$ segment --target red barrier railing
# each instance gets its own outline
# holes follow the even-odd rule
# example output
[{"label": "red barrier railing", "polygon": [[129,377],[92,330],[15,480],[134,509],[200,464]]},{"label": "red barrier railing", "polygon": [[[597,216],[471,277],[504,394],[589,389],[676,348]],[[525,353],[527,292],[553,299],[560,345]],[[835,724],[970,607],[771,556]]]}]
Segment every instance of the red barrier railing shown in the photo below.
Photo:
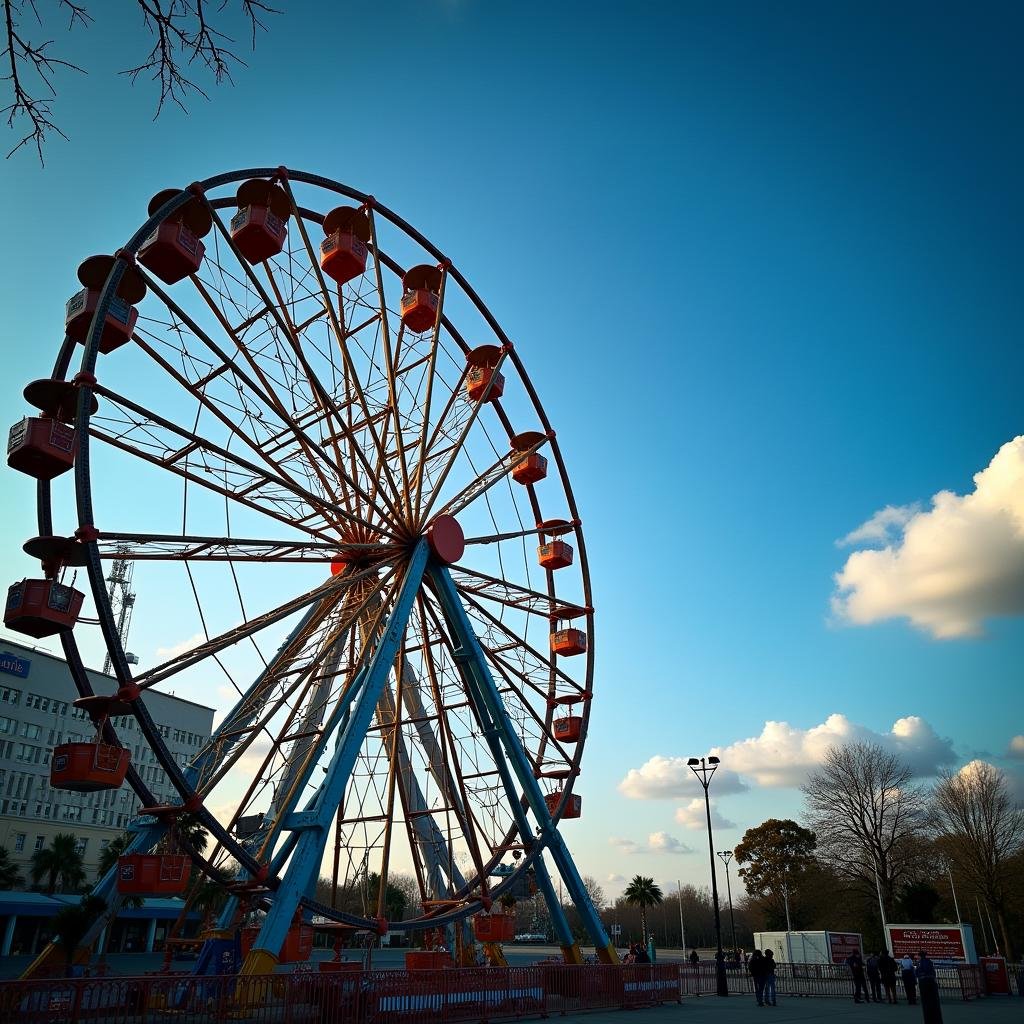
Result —
[{"label": "red barrier railing", "polygon": [[454,1024],[599,1009],[652,1005],[681,998],[677,965],[569,966],[543,964],[531,967],[453,969],[438,971],[393,970],[279,974],[257,977],[181,977],[105,978],[0,982],[0,1021],[27,1024],[91,1021],[101,1024],[146,1024],[161,1017],[184,1019],[191,1024],[213,1024],[231,1018],[259,1024],[304,1024],[308,1022],[345,1020],[346,1024]]},{"label": "red barrier railing", "polygon": [[[384,970],[278,974],[248,978],[175,976],[0,981],[0,1024],[149,1024],[162,1019],[180,1019],[192,1024],[214,1024],[229,1019],[255,1024],[317,1024],[342,1020],[347,1024],[454,1024],[653,1005],[680,1000],[684,996],[711,995],[717,991],[714,963],[602,966],[576,966],[545,963],[529,967],[452,969],[432,971]],[[779,964],[775,973],[779,996],[850,998],[853,980],[844,966]],[[944,997],[968,1000],[982,996],[980,973],[975,965],[937,969],[939,986]],[[729,968],[727,976],[731,996],[753,995],[752,977],[742,968]]]}]

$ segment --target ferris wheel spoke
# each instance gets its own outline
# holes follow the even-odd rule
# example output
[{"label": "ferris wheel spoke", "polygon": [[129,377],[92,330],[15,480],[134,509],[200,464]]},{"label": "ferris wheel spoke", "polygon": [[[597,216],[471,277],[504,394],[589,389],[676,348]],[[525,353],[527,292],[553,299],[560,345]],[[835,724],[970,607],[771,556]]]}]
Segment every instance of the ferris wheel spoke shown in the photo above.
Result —
[{"label": "ferris wheel spoke", "polygon": [[334,488],[328,484],[319,468],[321,462],[331,467],[343,483],[358,490],[358,486],[345,474],[344,467],[335,466],[322,447],[297,426],[274,387],[236,331],[227,320],[211,295],[194,275],[192,279],[199,293],[252,371],[259,380],[259,385],[231,359],[178,303],[148,275],[143,274],[143,279],[164,304],[219,361],[219,365],[229,367],[231,375],[244,385],[247,390],[281,421],[285,431],[291,434],[297,446],[306,458],[308,470],[316,475],[327,493],[333,493]]},{"label": "ferris wheel spoke", "polygon": [[[426,522],[426,514],[423,508],[424,501],[435,489],[429,475],[429,467],[456,450],[456,442],[449,432],[453,429],[461,429],[461,424],[458,419],[459,399],[463,392],[469,369],[468,364],[462,370],[458,379],[455,383],[436,422],[430,432],[429,438],[420,453],[414,474],[417,497],[417,523],[421,525]],[[451,426],[448,425],[448,417],[455,412]]]},{"label": "ferris wheel spoke", "polygon": [[574,618],[588,613],[589,609],[584,606],[558,600],[553,594],[546,594],[460,565],[450,570],[458,590],[464,595],[483,598],[508,607],[548,618],[557,611],[561,611],[564,618]]},{"label": "ferris wheel spoke", "polygon": [[190,650],[135,677],[135,683],[142,689],[150,687],[219,652],[300,610],[329,594],[338,594],[362,581],[371,577],[378,571],[378,567],[370,567],[360,572],[331,578],[312,590],[291,599],[271,610],[223,633]]},{"label": "ferris wheel spoke", "polygon": [[[193,276],[193,284],[245,360],[257,378],[275,414],[286,423],[292,418],[265,370],[261,368],[254,355],[234,330],[207,289],[197,277]],[[317,478],[326,493],[330,493],[333,487],[321,466],[330,466],[341,478],[345,476],[343,467],[335,464],[321,446],[305,435],[302,431],[295,430],[295,438],[306,457],[308,466]],[[288,339],[289,333],[277,308],[273,305],[251,270],[247,267],[250,277],[259,287],[265,302],[272,307],[271,312],[282,334]],[[311,380],[313,400],[322,403],[326,396],[315,380]],[[350,480],[345,481],[357,491],[359,485]],[[216,218],[222,230],[224,225]]]},{"label": "ferris wheel spoke", "polygon": [[[228,368],[232,377],[245,385],[246,390],[259,400],[267,410],[280,419],[284,426],[293,436],[300,449],[309,460],[311,453],[319,454],[326,465],[334,466],[326,453],[296,425],[281,398],[268,380],[236,329],[231,326],[214,299],[194,274],[192,281],[222,328],[261,383],[256,383],[196,322],[151,276],[143,273],[142,277],[148,287],[192,334],[210,350],[219,361],[219,365]],[[323,473],[319,472],[317,462],[311,459],[309,469],[323,480]],[[351,484],[344,476],[342,467],[334,467],[345,482]],[[332,493],[333,487],[326,485],[327,493]]]},{"label": "ferris wheel spoke", "polygon": [[[271,261],[266,261],[263,266],[277,302],[281,317],[287,328],[287,335],[295,354],[308,379],[315,380],[316,378],[308,362],[303,355],[299,341],[299,330],[292,322],[287,309],[287,304],[273,273]],[[334,424],[327,440],[334,450],[336,466],[345,467],[345,460],[340,449],[337,430],[340,425],[340,410],[324,402],[321,396],[326,390],[320,385],[314,389],[314,401],[321,411],[327,424]],[[348,493],[343,491],[346,507],[349,507]],[[362,495],[357,490],[356,494],[357,502],[356,509],[359,510],[358,498]],[[383,510],[377,509],[378,513],[384,515]],[[367,496],[368,505],[372,503]],[[353,479],[357,476],[353,472]]]},{"label": "ferris wheel spoke", "polygon": [[[367,431],[379,458],[383,460],[384,473],[391,488],[391,499],[399,498],[399,490],[379,436],[374,426],[372,417],[362,388],[358,387],[358,376],[346,343],[347,337],[330,291],[327,287],[317,256],[310,241],[304,220],[297,206],[289,179],[285,178],[281,183],[289,198],[298,229],[304,243],[310,263],[321,290],[323,300],[341,352],[344,365],[355,383],[356,397],[367,427]],[[394,513],[398,511],[386,495],[385,500]],[[358,452],[366,462],[366,454],[360,445]],[[366,470],[372,472],[367,462]]]},{"label": "ferris wheel spoke", "polygon": [[[537,536],[549,532],[550,528],[542,525],[536,527],[503,533],[469,538],[465,539],[465,546],[478,545],[486,545],[511,540],[524,539],[531,536]],[[580,520],[567,521],[567,528],[574,528],[580,525]],[[471,571],[460,566],[458,571],[463,572]]]},{"label": "ferris wheel spoke", "polygon": [[[127,418],[131,428],[129,432],[118,435],[100,432],[91,426],[90,433],[142,458],[148,457],[139,447],[124,442],[124,438],[134,431],[134,436],[142,434],[159,453],[147,460],[173,472],[190,473],[175,464],[199,454],[217,460],[213,467],[203,466],[207,471],[226,479],[230,472],[241,477],[241,486],[227,492],[228,496],[247,497],[262,491],[264,498],[269,497],[268,487],[275,490],[278,501],[284,496],[292,502],[285,507],[299,526],[312,518],[320,518],[324,526],[311,532],[322,533],[323,528],[334,529],[342,521],[387,534],[395,539],[393,534],[385,528],[357,517],[344,508],[259,466],[200,435],[180,426],[97,383],[93,391],[128,413],[140,418],[142,422]],[[182,443],[176,446],[160,441],[155,433],[156,428],[172,435]],[[245,503],[261,508],[250,499]],[[103,422],[103,418],[94,417],[93,422]],[[200,483],[203,478],[192,475]]]},{"label": "ferris wheel spoke", "polygon": [[[334,426],[328,440],[334,447],[339,467],[344,467],[345,463],[337,441],[343,437],[349,441],[350,457],[357,451],[362,451],[362,446],[357,444],[356,433],[359,425],[354,426],[347,423],[342,414],[342,409],[319,378],[302,352],[298,334],[292,329],[289,322],[286,334],[307,379],[311,383],[315,399]],[[379,460],[375,471],[369,474],[369,491],[365,490],[353,482],[359,478],[354,459],[350,458],[350,475],[356,495],[367,503],[383,518],[397,514],[399,508],[386,492],[382,493],[379,486],[381,465]],[[287,316],[286,303],[281,295],[271,269],[271,264],[268,260],[264,265],[280,305],[279,315],[283,323]],[[328,316],[333,316],[330,301],[323,293],[318,298]],[[387,512],[376,502],[379,494],[387,508]],[[346,340],[354,336],[356,332],[345,334]],[[364,400],[361,404],[365,413],[367,407]],[[352,397],[347,397],[346,404],[352,401]]]},{"label": "ferris wheel spoke", "polygon": [[394,426],[394,438],[402,480],[402,494],[404,507],[408,516],[412,519],[412,513],[408,467],[405,450],[404,435],[395,369],[398,357],[397,347],[401,342],[404,324],[399,329],[394,357],[391,348],[389,318],[388,313],[373,209],[371,204],[366,211],[370,231],[369,247],[374,266],[374,278],[378,294],[380,321],[382,335],[381,342],[384,358],[389,400]]},{"label": "ferris wheel spoke", "polygon": [[422,422],[418,444],[418,454],[416,463],[414,508],[409,509],[416,522],[421,521],[420,508],[423,483],[423,470],[426,459],[435,376],[437,367],[437,357],[440,346],[440,336],[441,328],[444,323],[444,304],[450,263],[446,260],[441,263],[441,277],[438,293],[438,306],[432,333],[426,375],[426,388],[422,408]]},{"label": "ferris wheel spoke", "polygon": [[580,684],[559,667],[553,655],[544,656],[524,639],[511,630],[485,607],[464,591],[459,589],[459,594],[466,604],[470,606],[491,626],[542,665],[549,666],[551,673],[559,678],[574,691],[582,692]]},{"label": "ferris wheel spoke", "polygon": [[126,533],[115,531],[100,531],[98,535],[99,555],[101,559],[125,559],[133,561],[230,561],[234,562],[255,561],[269,563],[329,563],[351,559],[385,560],[400,554],[399,547],[365,544],[249,539],[192,535]]},{"label": "ferris wheel spoke", "polygon": [[297,487],[302,486],[288,471],[282,463],[274,458],[264,445],[257,442],[237,421],[237,414],[233,417],[224,411],[207,393],[206,385],[226,370],[227,364],[222,363],[219,368],[193,383],[166,360],[137,333],[132,336],[138,347],[143,351],[206,409],[220,421],[229,431],[252,451],[255,455],[266,463],[273,473]]},{"label": "ferris wheel spoke", "polygon": [[480,398],[472,403],[469,416],[461,431],[450,456],[433,485],[432,492],[427,501],[421,516],[421,522],[426,522],[430,515],[431,510],[439,495],[459,455],[463,450],[466,440],[476,421],[481,408],[486,404],[494,382],[508,353],[508,348],[503,347],[485,388]]},{"label": "ferris wheel spoke", "polygon": [[513,450],[502,456],[490,467],[474,479],[457,495],[449,501],[438,511],[438,515],[445,514],[456,516],[496,484],[505,479],[519,462],[540,450],[551,439],[547,436],[543,436],[536,443],[521,451]]}]

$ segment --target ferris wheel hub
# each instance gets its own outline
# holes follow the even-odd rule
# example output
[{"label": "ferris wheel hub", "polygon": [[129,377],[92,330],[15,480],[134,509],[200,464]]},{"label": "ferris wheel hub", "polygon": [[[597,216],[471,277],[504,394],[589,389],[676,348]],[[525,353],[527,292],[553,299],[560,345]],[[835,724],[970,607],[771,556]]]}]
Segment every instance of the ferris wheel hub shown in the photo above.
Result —
[{"label": "ferris wheel hub", "polygon": [[463,555],[465,548],[465,540],[463,531],[457,520],[452,515],[442,514],[436,517],[426,531],[426,536],[432,552],[437,560],[447,565],[453,564],[459,561]]}]

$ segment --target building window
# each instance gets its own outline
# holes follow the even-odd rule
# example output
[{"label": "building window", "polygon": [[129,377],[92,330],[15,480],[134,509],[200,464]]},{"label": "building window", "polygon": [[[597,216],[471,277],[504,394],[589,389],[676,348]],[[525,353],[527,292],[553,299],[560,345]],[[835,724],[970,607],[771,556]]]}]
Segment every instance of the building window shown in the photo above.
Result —
[{"label": "building window", "polygon": [[76,842],[75,850],[77,854],[84,855],[86,851],[89,842],[88,838],[79,838]]},{"label": "building window", "polygon": [[41,735],[41,730],[40,726],[33,723],[26,722],[22,724],[21,734],[24,738],[31,739],[39,739]]},{"label": "building window", "polygon": [[0,702],[16,705],[20,704],[21,691],[10,687],[0,687]]},{"label": "building window", "polygon": [[36,852],[41,851],[44,847],[45,841],[45,837],[41,835],[37,835],[35,839],[34,849]]},{"label": "building window", "polygon": [[24,833],[17,833],[15,839],[15,852],[19,853],[24,851],[25,843],[28,836]]},{"label": "building window", "polygon": [[41,748],[28,744],[18,744],[14,759],[26,763],[39,763],[42,751]]},{"label": "building window", "polygon": [[0,717],[0,734],[14,734],[16,731],[16,723],[14,719],[4,717]]}]

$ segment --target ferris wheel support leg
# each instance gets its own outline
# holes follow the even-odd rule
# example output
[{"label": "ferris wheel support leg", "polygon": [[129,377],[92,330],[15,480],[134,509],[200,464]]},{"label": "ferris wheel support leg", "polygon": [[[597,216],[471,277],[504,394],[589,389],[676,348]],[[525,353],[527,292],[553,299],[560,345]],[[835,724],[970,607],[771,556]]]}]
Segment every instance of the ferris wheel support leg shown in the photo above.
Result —
[{"label": "ferris wheel support leg", "polygon": [[275,894],[272,905],[241,971],[244,976],[271,972],[295,913],[313,878],[318,874],[334,815],[341,800],[383,689],[387,683],[427,564],[428,550],[426,539],[421,539],[410,557],[405,576],[391,615],[370,660],[360,689],[349,706],[348,722],[315,798],[308,810],[290,815],[284,826],[299,833],[292,858]]},{"label": "ferris wheel support leg", "polygon": [[[551,855],[568,892],[580,914],[600,960],[607,963],[618,963],[617,954],[593,905],[561,834],[554,824],[526,753],[509,719],[479,643],[447,569],[443,566],[431,565],[428,574],[440,602],[447,623],[458,646],[455,656],[495,727],[540,831],[541,840]],[[518,794],[510,792],[512,806],[518,806]]]}]

